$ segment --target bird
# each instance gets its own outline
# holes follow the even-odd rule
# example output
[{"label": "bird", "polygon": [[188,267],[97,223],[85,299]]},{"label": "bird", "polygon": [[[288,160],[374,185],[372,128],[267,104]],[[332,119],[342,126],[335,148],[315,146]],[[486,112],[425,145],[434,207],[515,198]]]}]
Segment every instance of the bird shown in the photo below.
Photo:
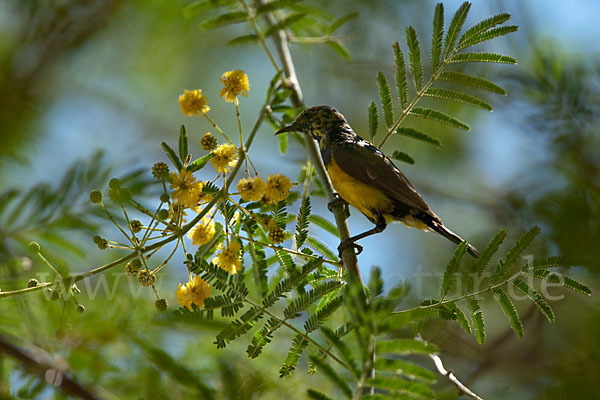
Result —
[{"label": "bird", "polygon": [[[367,217],[375,226],[371,229],[342,241],[338,249],[340,256],[344,249],[351,246],[357,249],[359,255],[363,248],[355,242],[359,240],[384,231],[389,223],[399,221],[410,227],[436,232],[458,245],[464,240],[445,226],[440,218],[432,211],[407,178],[382,151],[371,143],[357,135],[340,112],[333,107],[324,105],[307,108],[298,115],[293,123],[278,130],[276,134],[293,131],[308,134],[318,142],[322,159],[332,184],[338,196],[330,205],[330,209],[339,201],[351,205]],[[467,244],[467,251],[477,259],[479,252],[472,244]]]}]

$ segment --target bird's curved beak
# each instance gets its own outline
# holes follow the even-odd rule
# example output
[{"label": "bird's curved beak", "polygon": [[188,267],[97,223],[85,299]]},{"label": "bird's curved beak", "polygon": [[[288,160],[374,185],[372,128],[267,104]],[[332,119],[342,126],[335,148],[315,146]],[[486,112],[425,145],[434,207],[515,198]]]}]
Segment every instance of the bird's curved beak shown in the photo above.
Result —
[{"label": "bird's curved beak", "polygon": [[292,124],[277,131],[275,134],[276,135],[287,132],[296,131],[298,131],[298,129],[295,124],[294,122],[293,124]]}]

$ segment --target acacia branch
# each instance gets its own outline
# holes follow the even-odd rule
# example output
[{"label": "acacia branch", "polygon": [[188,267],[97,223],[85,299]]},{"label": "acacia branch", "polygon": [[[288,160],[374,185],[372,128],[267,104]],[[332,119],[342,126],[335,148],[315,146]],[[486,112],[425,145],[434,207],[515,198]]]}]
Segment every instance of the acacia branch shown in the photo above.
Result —
[{"label": "acacia branch", "polygon": [[[283,67],[285,78],[285,82],[292,91],[291,101],[295,108],[304,108],[302,91],[298,81],[292,57],[289,48],[289,40],[284,30],[280,29],[272,36]],[[314,139],[305,134],[305,141],[307,150],[312,160],[313,164],[322,183],[327,197],[330,202],[335,200],[335,192],[328,176],[320,154],[319,146]],[[351,280],[355,278],[363,285],[356,255],[352,247],[346,247],[342,253],[342,261],[345,267],[350,272],[349,276]],[[332,210],[339,233],[342,241],[350,237],[349,229],[343,205],[336,205]],[[276,21],[272,14],[268,12],[263,14],[266,24],[270,27],[276,26]],[[262,0],[255,0],[257,6],[266,5],[268,1]]]}]

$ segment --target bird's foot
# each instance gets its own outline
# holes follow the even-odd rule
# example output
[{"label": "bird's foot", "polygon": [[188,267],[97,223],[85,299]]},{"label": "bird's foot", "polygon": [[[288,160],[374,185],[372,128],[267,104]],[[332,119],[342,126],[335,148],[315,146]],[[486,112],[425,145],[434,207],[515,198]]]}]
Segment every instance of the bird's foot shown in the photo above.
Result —
[{"label": "bird's foot", "polygon": [[357,255],[361,254],[362,250],[363,252],[363,247],[350,239],[345,239],[347,240],[342,241],[338,247],[338,255],[341,260],[342,258],[342,254],[345,249],[349,247],[351,247],[357,250]]},{"label": "bird's foot", "polygon": [[347,219],[350,215],[350,211],[349,210],[348,203],[339,196],[339,194],[335,193],[334,195],[335,199],[328,203],[327,207],[328,207],[329,211],[333,213],[335,208],[339,206],[344,206],[344,212]]}]

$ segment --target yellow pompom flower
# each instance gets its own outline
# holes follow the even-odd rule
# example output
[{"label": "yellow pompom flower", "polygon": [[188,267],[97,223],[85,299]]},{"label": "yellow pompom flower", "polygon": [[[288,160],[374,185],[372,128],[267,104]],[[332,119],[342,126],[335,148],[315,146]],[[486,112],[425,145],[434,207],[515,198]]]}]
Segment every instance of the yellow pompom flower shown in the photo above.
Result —
[{"label": "yellow pompom flower", "polygon": [[199,112],[204,115],[210,110],[210,107],[207,105],[206,96],[202,94],[202,89],[192,90],[186,90],[179,97],[179,103],[183,113],[189,116],[193,116],[198,115],[198,111]]},{"label": "yellow pompom flower", "polygon": [[210,296],[211,289],[207,282],[202,279],[198,276],[194,276],[193,280],[185,284],[179,284],[176,294],[177,300],[180,305],[189,309],[192,310],[192,304],[196,304],[200,308],[204,307],[204,300]]},{"label": "yellow pompom flower", "polygon": [[218,247],[219,252],[213,261],[216,265],[232,274],[236,274],[241,268],[242,260],[240,252],[241,248],[241,243],[237,240],[232,240],[229,244],[223,243]]},{"label": "yellow pompom flower", "polygon": [[283,175],[279,174],[273,174],[275,175],[270,175],[267,179],[265,191],[265,200],[276,203],[285,199],[289,196],[290,191],[292,184],[289,178]]},{"label": "yellow pompom flower", "polygon": [[224,84],[224,88],[220,92],[220,96],[225,98],[226,102],[232,102],[236,101],[238,95],[247,96],[249,89],[249,80],[247,75],[241,70],[233,70],[224,73],[221,78],[222,83]]},{"label": "yellow pompom flower", "polygon": [[192,207],[196,205],[199,197],[202,193],[203,183],[196,180],[191,171],[189,171],[184,168],[178,172],[173,172],[170,174],[172,181],[170,187],[173,191],[171,195],[173,199],[179,202],[186,207]]},{"label": "yellow pompom flower", "polygon": [[238,156],[238,150],[234,145],[230,144],[224,144],[217,147],[213,152],[214,156],[209,160],[218,173],[227,173],[237,164]]},{"label": "yellow pompom flower", "polygon": [[214,220],[208,220],[210,219],[205,217],[202,219],[202,223],[199,223],[188,232],[188,236],[192,241],[193,244],[199,246],[209,242],[213,238],[215,234],[215,225]]},{"label": "yellow pompom flower", "polygon": [[246,178],[240,179],[237,185],[237,189],[240,194],[242,200],[247,201],[259,201],[264,194],[265,186],[265,182],[258,176],[254,178]]},{"label": "yellow pompom flower", "polygon": [[217,146],[217,140],[216,138],[212,136],[210,132],[208,132],[201,138],[200,143],[201,147],[205,150],[210,151],[214,150]]}]

